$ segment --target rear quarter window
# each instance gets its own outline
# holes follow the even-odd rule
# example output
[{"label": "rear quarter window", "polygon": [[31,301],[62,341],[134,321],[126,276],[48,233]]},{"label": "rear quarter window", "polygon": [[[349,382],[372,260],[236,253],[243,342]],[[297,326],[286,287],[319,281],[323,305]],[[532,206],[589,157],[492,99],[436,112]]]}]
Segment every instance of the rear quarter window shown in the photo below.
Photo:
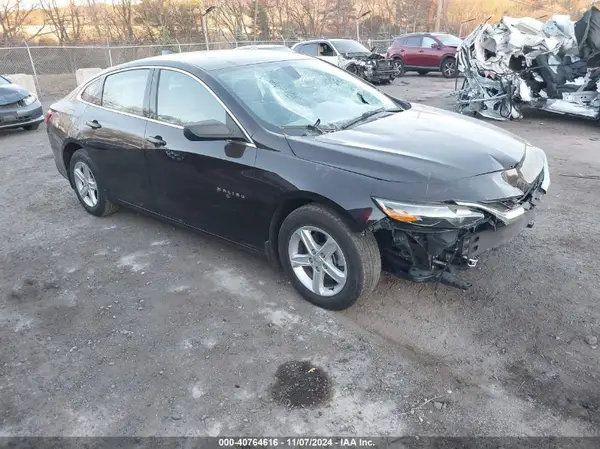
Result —
[{"label": "rear quarter window", "polygon": [[81,99],[89,103],[96,105],[101,105],[102,90],[104,79],[103,77],[94,81],[84,88],[81,94]]},{"label": "rear quarter window", "polygon": [[404,38],[398,38],[394,40],[393,43],[392,47],[394,48],[398,48],[405,45],[406,39]]}]

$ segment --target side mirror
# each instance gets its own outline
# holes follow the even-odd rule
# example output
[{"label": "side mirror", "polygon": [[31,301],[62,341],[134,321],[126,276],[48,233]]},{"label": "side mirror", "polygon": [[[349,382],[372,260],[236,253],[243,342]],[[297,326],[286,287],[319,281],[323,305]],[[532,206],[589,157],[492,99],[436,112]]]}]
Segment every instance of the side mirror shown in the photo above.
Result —
[{"label": "side mirror", "polygon": [[436,49],[442,48],[441,47],[440,45],[436,43],[432,43],[431,46],[431,48]]},{"label": "side mirror", "polygon": [[239,129],[232,130],[223,123],[216,120],[208,120],[194,123],[184,126],[184,135],[188,140],[195,141],[215,141],[238,140],[245,140],[245,138]]}]

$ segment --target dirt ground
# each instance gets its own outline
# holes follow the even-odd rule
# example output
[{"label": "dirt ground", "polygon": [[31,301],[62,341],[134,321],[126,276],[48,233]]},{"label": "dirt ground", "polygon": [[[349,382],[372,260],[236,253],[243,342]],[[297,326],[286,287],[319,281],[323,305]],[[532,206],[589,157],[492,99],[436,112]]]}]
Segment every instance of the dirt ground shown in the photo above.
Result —
[{"label": "dirt ground", "polygon": [[[64,179],[57,173],[43,127],[35,132],[6,132],[0,135],[0,229],[0,436],[185,435],[309,435],[600,436],[600,365],[596,337],[600,337],[599,278],[600,226],[600,131],[595,123],[530,112],[524,120],[497,124],[548,151],[552,181],[550,192],[540,206],[536,225],[507,246],[485,255],[467,277],[475,285],[467,292],[414,284],[384,275],[373,296],[342,313],[323,311],[302,300],[285,280],[262,259],[230,245],[125,210],[101,220],[85,213]],[[408,75],[383,89],[410,100],[449,108],[453,82],[434,75],[423,77]],[[314,371],[314,383],[307,382],[305,372]]]}]

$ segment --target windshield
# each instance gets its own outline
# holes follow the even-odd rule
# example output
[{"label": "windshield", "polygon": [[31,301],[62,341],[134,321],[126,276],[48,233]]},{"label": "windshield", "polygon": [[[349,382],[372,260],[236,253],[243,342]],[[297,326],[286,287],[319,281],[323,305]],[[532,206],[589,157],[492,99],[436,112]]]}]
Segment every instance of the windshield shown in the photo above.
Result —
[{"label": "windshield", "polygon": [[443,44],[447,46],[459,46],[462,42],[462,40],[457,37],[454,36],[449,34],[434,34],[435,37]]},{"label": "windshield", "polygon": [[1,76],[0,77],[0,86],[11,84],[8,80]]},{"label": "windshield", "polygon": [[314,124],[319,120],[320,129],[337,129],[346,122],[376,109],[397,109],[398,107],[392,100],[371,86],[329,63],[313,59],[307,59],[282,61],[224,69],[215,73],[216,78],[226,86],[228,91],[237,98],[249,113],[271,127],[287,130],[294,127],[303,128]]},{"label": "windshield", "polygon": [[356,53],[370,53],[369,49],[368,49],[358,42],[353,40],[339,39],[333,39],[329,41],[332,43],[339,53],[343,54]]}]

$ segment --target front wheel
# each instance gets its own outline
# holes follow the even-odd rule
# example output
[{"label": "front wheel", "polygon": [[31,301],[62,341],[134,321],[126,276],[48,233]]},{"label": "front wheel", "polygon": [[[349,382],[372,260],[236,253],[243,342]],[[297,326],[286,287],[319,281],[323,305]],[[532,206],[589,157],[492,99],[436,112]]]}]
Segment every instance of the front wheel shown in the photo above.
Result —
[{"label": "front wheel", "polygon": [[317,204],[310,204],[294,210],[284,221],[279,232],[279,256],[285,272],[294,286],[305,299],[320,307],[331,310],[342,310],[351,306],[360,298],[368,296],[374,289],[379,279],[381,271],[381,257],[377,243],[372,233],[356,233],[351,230],[339,214],[327,207]]},{"label": "front wheel", "polygon": [[446,78],[454,78],[457,76],[457,72],[458,72],[456,60],[453,58],[447,58],[442,61],[441,68],[442,75]]},{"label": "front wheel", "polygon": [[402,77],[405,73],[405,66],[403,61],[399,58],[392,59],[392,63],[393,67],[397,70],[397,77]]},{"label": "front wheel", "polygon": [[357,76],[359,76],[359,71],[357,66],[353,64],[351,64],[345,69],[349,72]]}]

